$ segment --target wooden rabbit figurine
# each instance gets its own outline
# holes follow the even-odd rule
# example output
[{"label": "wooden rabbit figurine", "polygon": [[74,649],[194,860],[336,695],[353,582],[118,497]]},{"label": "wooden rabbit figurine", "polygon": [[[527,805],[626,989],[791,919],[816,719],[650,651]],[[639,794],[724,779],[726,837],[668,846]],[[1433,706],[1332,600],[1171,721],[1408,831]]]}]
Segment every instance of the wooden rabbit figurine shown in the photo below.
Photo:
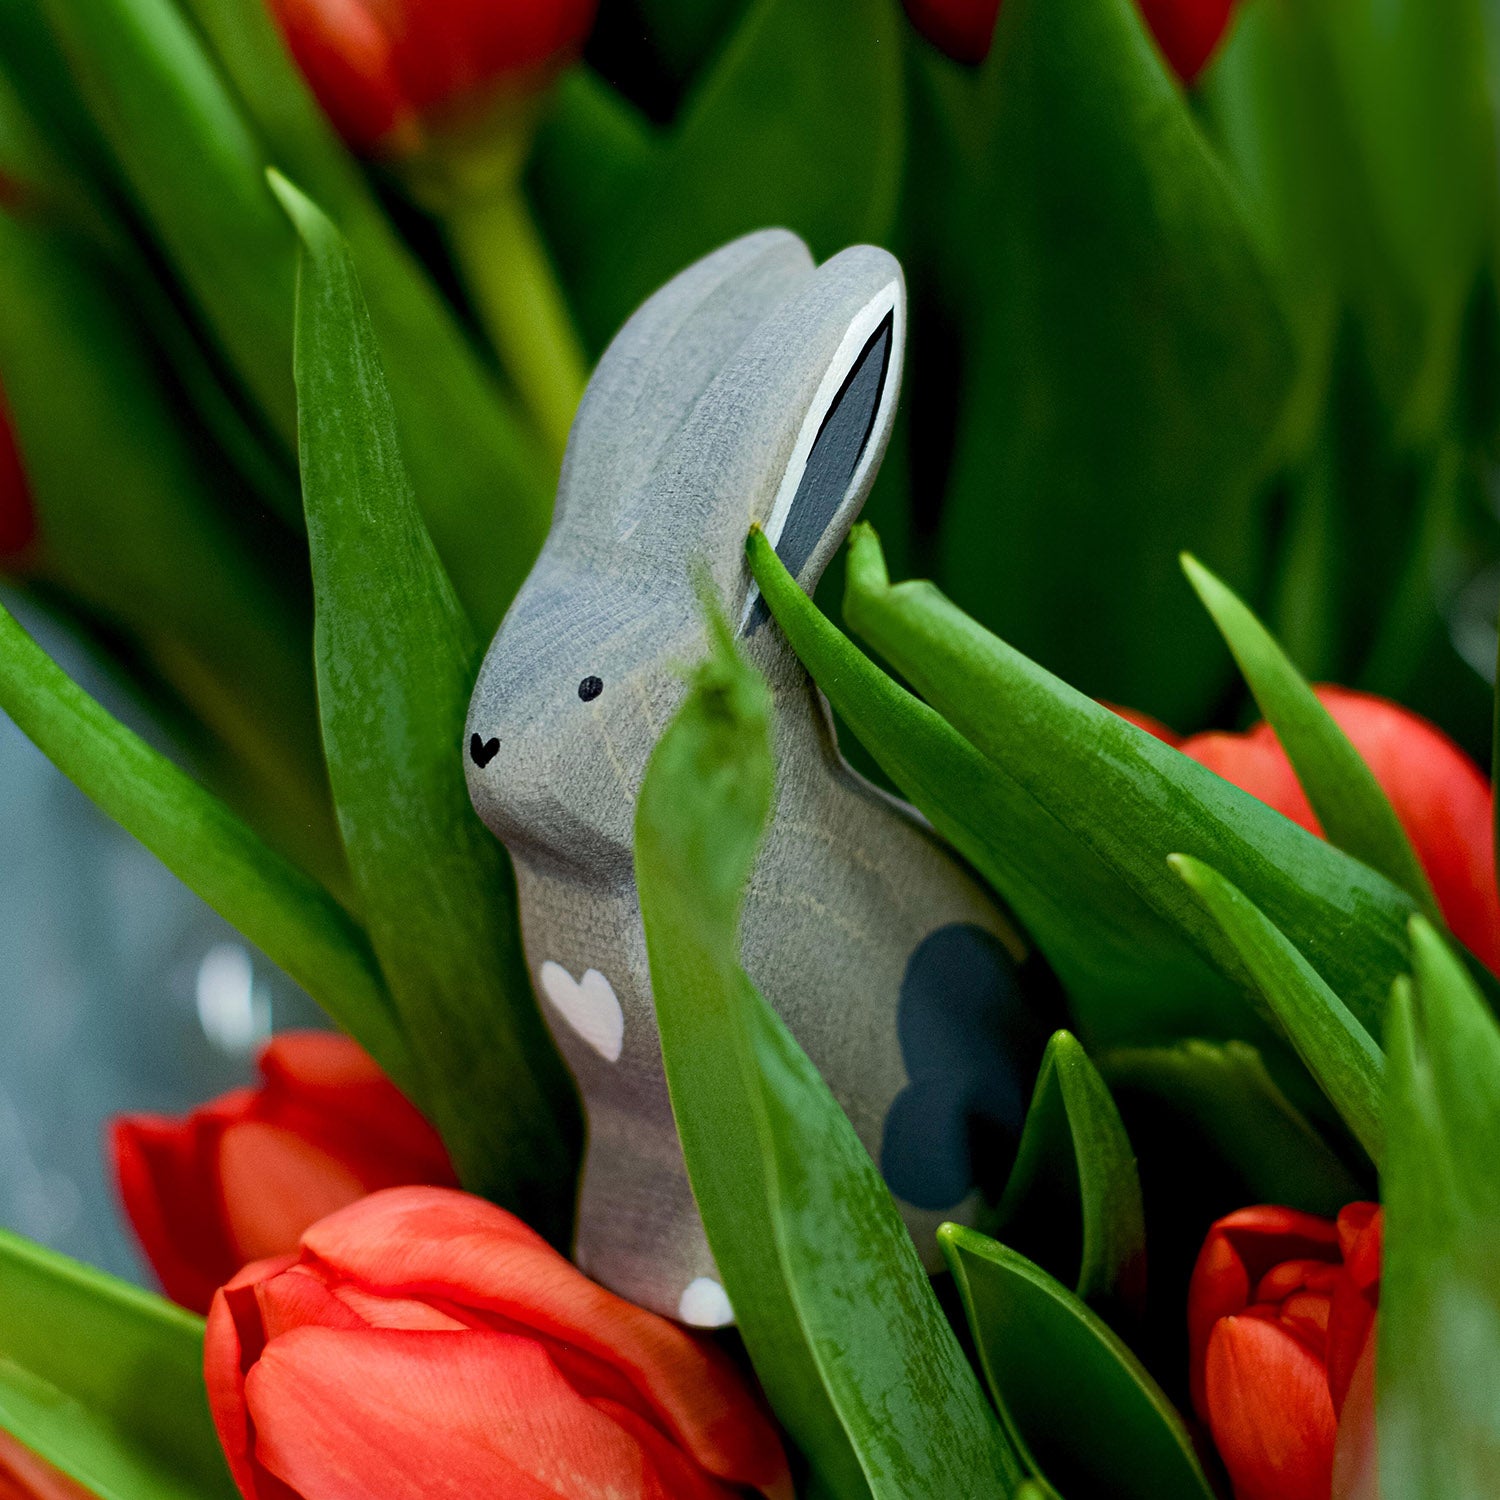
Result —
[{"label": "wooden rabbit figurine", "polygon": [[1020,943],[987,892],[911,811],[860,780],[840,758],[825,703],[758,598],[743,557],[746,532],[758,520],[789,569],[809,593],[866,499],[888,437],[898,396],[906,297],[899,263],[878,248],[852,247],[818,268],[795,235],[769,230],[733,242],[681,273],[634,314],[598,364],[571,431],[551,536],[489,649],[470,708],[466,762],[473,805],[515,858],[526,953],[549,1025],[580,1087],[589,1129],[578,1204],[576,1261],[589,1274],[634,1302],[702,1327],[732,1321],[689,1187],[663,1073],[632,861],[632,814],[649,754],[685,692],[681,670],[707,649],[692,571],[704,564],[775,698],[778,800],[746,902],[742,952],[748,972],[821,1071],[888,1181],[929,1264],[937,1222],[973,1211],[977,1137],[990,1130],[1013,1140],[1024,1113],[1026,1087],[1014,1061],[1029,1030],[1014,978]]}]

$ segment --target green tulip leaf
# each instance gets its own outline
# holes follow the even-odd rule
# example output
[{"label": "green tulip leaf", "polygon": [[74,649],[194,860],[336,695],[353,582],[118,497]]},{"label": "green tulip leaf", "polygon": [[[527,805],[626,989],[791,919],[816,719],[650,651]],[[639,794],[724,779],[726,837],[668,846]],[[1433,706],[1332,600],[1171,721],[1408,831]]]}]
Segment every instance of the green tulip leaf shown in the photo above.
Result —
[{"label": "green tulip leaf", "polygon": [[748,546],[752,570],[779,624],[842,720],[900,790],[1007,900],[1060,976],[1088,1024],[1090,1040],[1204,1027],[1235,1030],[1247,1020],[1233,992],[1160,916],[1088,846],[1080,835],[1059,824],[1007,769],[987,759],[934,709],[901,687],[830,623],[788,575],[763,535],[752,531]]},{"label": "green tulip leaf", "polygon": [[1097,1056],[1098,1067],[1131,1124],[1132,1136],[1148,1150],[1136,1126],[1137,1115],[1147,1112],[1163,1123],[1162,1136],[1179,1142],[1186,1134],[1213,1158],[1220,1213],[1248,1202],[1278,1203],[1330,1218],[1349,1202],[1369,1194],[1272,1076],[1258,1050],[1242,1042],[1216,1043],[1200,1039],[1187,1039],[1169,1046],[1119,1048]]},{"label": "green tulip leaf", "polygon": [[985,68],[946,93],[965,167],[936,211],[943,216],[950,314],[962,328],[956,439],[942,513],[937,569],[946,590],[983,623],[1087,692],[1183,722],[1199,718],[1219,697],[1227,671],[1221,647],[1173,584],[1172,557],[1188,546],[1242,586],[1255,583],[1263,570],[1265,483],[1295,371],[1286,315],[1257,230],[1132,0],[1004,0]]},{"label": "green tulip leaf", "polygon": [[424,520],[460,597],[481,629],[493,628],[528,572],[551,521],[553,475],[537,439],[491,377],[430,277],[395,229],[358,164],[341,143],[293,61],[264,0],[185,0],[185,8],[197,23],[276,167],[318,202],[337,224],[349,244],[389,366],[403,444],[421,499]]},{"label": "green tulip leaf", "polygon": [[[400,240],[321,118],[281,46],[265,7],[228,0],[198,0],[189,9],[220,55],[213,59],[172,0],[43,0],[86,98],[148,223],[245,388],[287,451],[295,448],[296,420],[291,341],[296,242],[265,183],[265,169],[274,161],[287,166],[328,202],[355,249],[384,346],[390,350],[397,408],[428,524],[477,624],[492,629],[532,563],[551,517],[551,474],[539,447],[496,388],[438,293]],[[227,70],[238,92],[232,92],[217,63]]]},{"label": "green tulip leaf", "polygon": [[1173,856],[1170,863],[1235,945],[1272,1013],[1315,1079],[1376,1164],[1380,1161],[1383,1137],[1382,1110],[1385,1059],[1381,1049],[1292,944],[1244,895],[1209,866],[1187,857]]},{"label": "green tulip leaf", "polygon": [[890,585],[874,534],[862,529],[851,542],[845,617],[955,728],[1099,859],[1226,977],[1254,990],[1235,947],[1166,864],[1173,851],[1200,857],[1239,887],[1304,954],[1372,1034],[1377,1034],[1390,983],[1406,967],[1406,922],[1414,903],[1386,879],[1054,677],[962,613],[929,583]]},{"label": "green tulip leaf", "polygon": [[1297,0],[1258,0],[1238,10],[1222,48],[1197,85],[1198,111],[1222,161],[1247,200],[1268,255],[1278,274],[1278,290],[1298,343],[1299,371],[1284,420],[1283,444],[1290,457],[1305,459],[1324,411],[1344,297],[1340,260],[1340,210],[1344,201],[1338,191],[1341,136],[1337,102],[1330,98],[1326,65],[1304,5]]},{"label": "green tulip leaf", "polygon": [[1182,1418],[1126,1345],[1081,1301],[1024,1256],[973,1230],[947,1223],[938,1234],[957,1286],[992,1396],[1033,1463],[1065,1495],[1107,1494],[1120,1500],[1210,1500],[1214,1492],[1203,1474]]},{"label": "green tulip leaf", "polygon": [[[656,165],[663,146],[662,136],[648,120],[590,67],[580,65],[568,70],[559,80],[539,126],[526,180],[540,223],[545,227],[548,251],[569,286],[588,277],[593,260],[618,232],[618,224],[628,216]],[[616,330],[608,325],[595,332],[599,348]]]},{"label": "green tulip leaf", "polygon": [[1485,10],[1479,0],[1395,0],[1351,5],[1338,0],[1314,0],[1304,8],[1331,65],[1322,87],[1339,102],[1341,132],[1347,141],[1338,192],[1346,204],[1344,255],[1366,355],[1385,405],[1408,442],[1435,438],[1447,420],[1467,305],[1495,242],[1495,118],[1485,66]]},{"label": "green tulip leaf", "polygon": [[1108,1089],[1076,1038],[1059,1030],[1046,1047],[1012,1171],[999,1206],[996,1222],[1016,1248],[1029,1251],[1033,1239],[1053,1247],[1064,1225],[1076,1225],[1080,1232],[1073,1240],[1071,1260],[1054,1262],[1057,1273],[1075,1281],[1076,1295],[1106,1312],[1138,1317],[1144,1312],[1146,1263],[1144,1212],[1133,1150]]},{"label": "green tulip leaf", "polygon": [[599,240],[577,283],[579,315],[587,338],[599,348],[638,304],[684,266],[735,236],[770,225],[782,225],[805,237],[821,259],[856,241],[883,241],[893,225],[903,158],[902,23],[893,0],[756,0],[709,69],[699,80],[647,177],[634,183],[637,195],[610,235]]},{"label": "green tulip leaf", "polygon": [[1396,984],[1388,1030],[1386,1146],[1382,1167],[1384,1240],[1376,1368],[1381,1493],[1475,1500],[1492,1493],[1500,1462],[1500,1317],[1500,1180],[1494,1167],[1500,1151],[1500,1028],[1454,952],[1430,925],[1418,919],[1412,922],[1413,978]]},{"label": "green tulip leaf", "polygon": [[292,293],[293,241],[264,184],[262,149],[182,13],[168,0],[42,0],[89,110],[113,153],[119,171],[270,428],[290,447],[295,435],[295,410],[288,345]]},{"label": "green tulip leaf", "polygon": [[747,9],[747,0],[640,0],[640,10],[654,51],[674,77],[688,77],[701,66],[722,43],[731,26]]},{"label": "green tulip leaf", "polygon": [[468,1187],[512,1208],[559,1241],[566,1239],[573,1189],[571,1089],[534,1000],[521,943],[514,876],[505,851],[480,822],[467,796],[463,727],[482,652],[422,522],[403,457],[377,342],[347,247],[320,209],[279,175],[274,189],[304,242],[297,292],[296,368],[301,465],[316,606],[315,650],[323,737],[340,826],[371,939],[424,1077],[423,1097]]},{"label": "green tulip leaf", "polygon": [[103,1500],[233,1500],[236,1494],[211,1421],[203,1381],[203,1320],[154,1295],[0,1229],[0,1427]]},{"label": "green tulip leaf", "polygon": [[0,706],[49,759],[90,798],[317,1000],[335,1021],[364,1046],[399,1085],[410,1091],[415,1079],[408,1050],[365,933],[323,889],[271,849],[217,799],[105,711],[57,667],[6,610],[0,607]]},{"label": "green tulip leaf", "polygon": [[23,571],[124,632],[238,763],[234,790],[262,833],[332,880],[341,867],[315,724],[309,613],[300,591],[282,577],[284,561],[232,508],[233,480],[209,472],[122,294],[73,238],[30,221],[0,215],[0,368],[39,523],[39,540]]},{"label": "green tulip leaf", "polygon": [[1403,827],[1370,768],[1272,636],[1232,590],[1188,554],[1181,561],[1187,577],[1229,645],[1266,721],[1271,725],[1328,839],[1405,890],[1430,918],[1439,921],[1435,897]]},{"label": "green tulip leaf", "polygon": [[762,680],[737,657],[722,618],[714,615],[712,656],[697,671],[686,703],[660,740],[647,769],[636,818],[636,871],[668,1085],[692,1184],[716,1261],[759,1376],[777,1413],[807,1457],[819,1493],[848,1499],[1010,1495],[1022,1470],[939,1308],[893,1199],[820,1076],[739,965],[739,922],[744,892],[772,803],[769,694]]}]

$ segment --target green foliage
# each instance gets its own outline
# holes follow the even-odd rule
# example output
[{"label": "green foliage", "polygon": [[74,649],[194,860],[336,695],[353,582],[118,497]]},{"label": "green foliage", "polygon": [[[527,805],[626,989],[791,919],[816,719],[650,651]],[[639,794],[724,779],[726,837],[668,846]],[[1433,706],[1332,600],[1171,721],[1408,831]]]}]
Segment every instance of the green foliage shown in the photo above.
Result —
[{"label": "green foliage", "polygon": [[1374,1162],[1379,1163],[1383,1138],[1382,1115],[1384,1056],[1377,1044],[1291,943],[1235,887],[1202,862],[1174,855],[1170,863],[1235,945],[1272,1013],[1317,1081]]},{"label": "green foliage", "polygon": [[539,451],[494,389],[439,297],[397,241],[354,171],[292,87],[287,62],[266,21],[204,0],[204,13],[260,116],[252,123],[184,17],[165,0],[42,0],[122,177],[249,397],[287,450],[294,448],[296,424],[290,341],[296,243],[265,182],[265,169],[280,159],[310,168],[309,183],[328,190],[341,218],[347,218],[376,295],[372,303],[393,362],[403,434],[421,482],[424,512],[478,622],[492,627],[531,563],[550,516],[549,478]]},{"label": "green foliage", "polygon": [[0,1426],[103,1500],[232,1500],[236,1494],[211,1423],[202,1380],[203,1320],[156,1296],[0,1230]]},{"label": "green foliage", "polygon": [[[1134,1155],[1109,1091],[1081,1046],[1069,1032],[1059,1031],[1048,1041],[1012,1170],[995,1222],[1017,1248],[1026,1248],[1017,1236],[1039,1221],[1055,1234],[1060,1222],[1081,1221],[1075,1283],[1076,1295],[1115,1317],[1140,1316],[1144,1309],[1146,1262],[1144,1214]],[[1060,1262],[1054,1268],[1060,1277],[1072,1270]]]},{"label": "green foliage", "polygon": [[571,1092],[533,998],[520,941],[514,878],[506,854],[479,821],[468,799],[462,759],[463,726],[481,651],[421,520],[405,466],[379,351],[346,245],[321,211],[284,178],[272,182],[304,245],[297,295],[296,360],[301,466],[317,613],[315,647],[323,737],[339,822],[369,933],[421,1073],[420,1097],[439,1127],[467,1186],[513,1208],[561,1243],[567,1240],[574,1174]]},{"label": "green foliage", "polygon": [[389,352],[402,444],[418,483],[424,519],[459,594],[481,628],[492,628],[527,573],[551,520],[551,472],[534,435],[496,385],[417,257],[398,235],[357,164],[344,149],[294,66],[263,0],[188,0],[185,8],[203,32],[227,81],[262,143],[268,160],[314,198],[337,224],[348,242],[383,346]]},{"label": "green foliage", "polygon": [[199,450],[200,434],[185,424],[125,303],[125,289],[100,279],[98,261],[62,232],[0,215],[0,371],[43,534],[28,577],[62,592],[116,631],[124,632],[188,705],[199,725],[230,751],[234,769],[220,777],[253,813],[260,830],[322,872],[337,869],[334,834],[314,722],[315,704],[309,658],[310,612],[274,545],[224,501],[249,499],[229,475],[209,476]]},{"label": "green foliage", "polygon": [[944,99],[960,163],[942,210],[950,312],[964,329],[961,404],[939,542],[942,583],[967,611],[1083,690],[1175,718],[1195,717],[1209,707],[1223,682],[1222,653],[1171,580],[1171,555],[1189,546],[1242,585],[1254,585],[1264,569],[1264,469],[1294,372],[1285,318],[1257,234],[1131,0],[1005,0],[984,70]]},{"label": "green foliage", "polygon": [[221,802],[116,720],[66,677],[6,611],[0,607],[0,706],[49,759],[104,811],[160,858],[164,864],[298,982],[408,1091],[416,1081],[411,1060],[377,964],[362,930],[326,891],[269,848]]},{"label": "green foliage", "polygon": [[1381,1493],[1475,1500],[1492,1492],[1500,1461],[1500,1214],[1500,1181],[1494,1169],[1500,1146],[1500,1029],[1454,953],[1427,922],[1412,922],[1413,976],[1395,986],[1387,1042],[1386,1147],[1383,1161],[1384,1245],[1376,1369]]},{"label": "green foliage", "polygon": [[1200,1039],[1187,1039],[1168,1046],[1116,1048],[1097,1057],[1099,1069],[1123,1108],[1130,1093],[1148,1100],[1171,1122],[1171,1133],[1192,1132],[1196,1148],[1206,1148],[1212,1157],[1219,1213],[1249,1203],[1276,1203],[1331,1217],[1346,1204],[1366,1195],[1359,1182],[1270,1072],[1260,1052],[1243,1042],[1216,1043]]},{"label": "green foliage", "polygon": [[[874,534],[861,527],[852,539],[845,616],[983,759],[982,768],[955,749],[956,770],[984,786],[981,798],[929,762],[924,773],[945,778],[967,832],[953,837],[1015,909],[1066,983],[1089,1041],[1112,1041],[1147,1035],[1244,1034],[1245,1024],[1202,965],[1205,961],[1238,986],[1252,987],[1239,956],[1166,865],[1169,852],[1191,852],[1230,876],[1298,945],[1362,1021],[1377,1028],[1390,980],[1403,969],[1409,898],[1374,873],[1058,680],[981,628],[925,583],[889,584]],[[908,696],[888,686],[794,586],[763,538],[751,536],[751,565],[771,608],[810,671],[854,732],[920,807],[926,793],[889,752],[916,715]]]},{"label": "green foliage", "polygon": [[1066,1495],[1109,1494],[1123,1500],[1207,1500],[1214,1494],[1197,1461],[1190,1436],[1176,1410],[1125,1344],[1082,1302],[1025,1257],[975,1231],[948,1224],[938,1234],[957,1285],[992,1396],[1033,1470],[1045,1475]]},{"label": "green foliage", "polygon": [[1273,727],[1328,840],[1380,872],[1414,899],[1431,919],[1439,920],[1435,897],[1405,831],[1367,764],[1265,627],[1232,591],[1188,554],[1183,556],[1183,569],[1231,649],[1267,722]]},{"label": "green foliage", "polygon": [[[741,24],[694,86],[690,100],[645,170],[630,172],[630,192],[608,234],[585,247],[575,287],[580,321],[591,344],[600,348],[634,307],[674,273],[731,237],[773,224],[785,224],[804,236],[821,259],[854,242],[885,239],[892,225],[902,164],[904,119],[899,14],[894,0],[755,0]],[[837,89],[831,90],[828,60],[837,57]],[[607,172],[613,164],[608,159],[590,167]]]},{"label": "green foliage", "polygon": [[767,693],[763,682],[737,657],[721,618],[714,618],[712,657],[697,670],[689,697],[652,754],[637,810],[636,869],[668,1083],[690,1176],[713,1252],[759,1375],[776,1411],[806,1455],[820,1493],[841,1497],[991,1496],[1013,1494],[1022,1472],[932,1294],[910,1238],[878,1173],[820,1076],[738,965],[738,930],[743,894],[771,805],[772,775]]}]

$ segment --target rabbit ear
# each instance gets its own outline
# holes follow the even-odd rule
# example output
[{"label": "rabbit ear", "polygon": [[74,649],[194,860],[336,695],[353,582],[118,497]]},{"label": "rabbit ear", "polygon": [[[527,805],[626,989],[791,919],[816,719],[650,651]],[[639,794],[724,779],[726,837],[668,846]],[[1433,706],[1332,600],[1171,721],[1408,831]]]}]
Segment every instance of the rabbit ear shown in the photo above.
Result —
[{"label": "rabbit ear", "polygon": [[610,344],[591,379],[573,426],[559,486],[558,527],[572,535],[596,533],[607,540],[617,527],[619,509],[650,472],[707,387],[748,336],[813,276],[814,262],[803,241],[785,230],[767,230],[743,236],[688,267],[640,307]]},{"label": "rabbit ear", "polygon": [[[888,437],[895,410],[904,337],[904,289],[898,273],[854,314],[805,416],[763,529],[783,564],[810,591],[853,522],[865,498]],[[753,588],[744,615],[744,629],[751,634],[766,617],[765,605]]]}]

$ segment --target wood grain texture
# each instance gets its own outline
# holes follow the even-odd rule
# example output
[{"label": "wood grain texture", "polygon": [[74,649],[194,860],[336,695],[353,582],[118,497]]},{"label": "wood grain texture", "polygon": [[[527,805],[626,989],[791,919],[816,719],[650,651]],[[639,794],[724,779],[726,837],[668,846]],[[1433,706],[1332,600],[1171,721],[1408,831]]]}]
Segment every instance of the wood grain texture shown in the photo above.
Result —
[{"label": "wood grain texture", "polygon": [[[556,520],[538,563],[491,644],[470,706],[465,755],[473,804],[516,860],[526,952],[550,1026],[580,1086],[589,1120],[575,1254],[584,1270],[625,1296],[673,1317],[716,1305],[702,1285],[716,1274],[685,1173],[663,1073],[632,861],[633,812],[648,756],[684,694],[682,670],[707,650],[695,579],[707,578],[774,694],[777,783],[774,819],[748,892],[743,937],[745,967],[820,1070],[876,1161],[881,1162],[892,1103],[916,1081],[902,1041],[932,1035],[932,1016],[897,1015],[902,993],[921,999],[910,958],[939,928],[969,928],[1002,960],[1010,1003],[1021,944],[989,893],[911,811],[862,782],[840,758],[828,709],[774,622],[757,610],[743,540],[759,522],[809,593],[859,512],[883,454],[898,396],[906,298],[899,263],[875,247],[852,247],[818,268],[795,235],[771,229],[735,241],[684,271],[635,313],[604,355],[577,415],[562,473]],[[967,1217],[973,1193],[933,1209],[902,1205],[927,1264],[940,1264],[932,1233],[940,1219]],[[934,1150],[968,1152],[957,1100],[902,1116],[934,1115]],[[954,1178],[951,1161],[932,1168],[933,1191],[946,1198]],[[946,1010],[956,1028],[973,1023],[973,1005]],[[907,1183],[920,1141],[901,1147]],[[942,1081],[926,1077],[924,1100]]]}]

